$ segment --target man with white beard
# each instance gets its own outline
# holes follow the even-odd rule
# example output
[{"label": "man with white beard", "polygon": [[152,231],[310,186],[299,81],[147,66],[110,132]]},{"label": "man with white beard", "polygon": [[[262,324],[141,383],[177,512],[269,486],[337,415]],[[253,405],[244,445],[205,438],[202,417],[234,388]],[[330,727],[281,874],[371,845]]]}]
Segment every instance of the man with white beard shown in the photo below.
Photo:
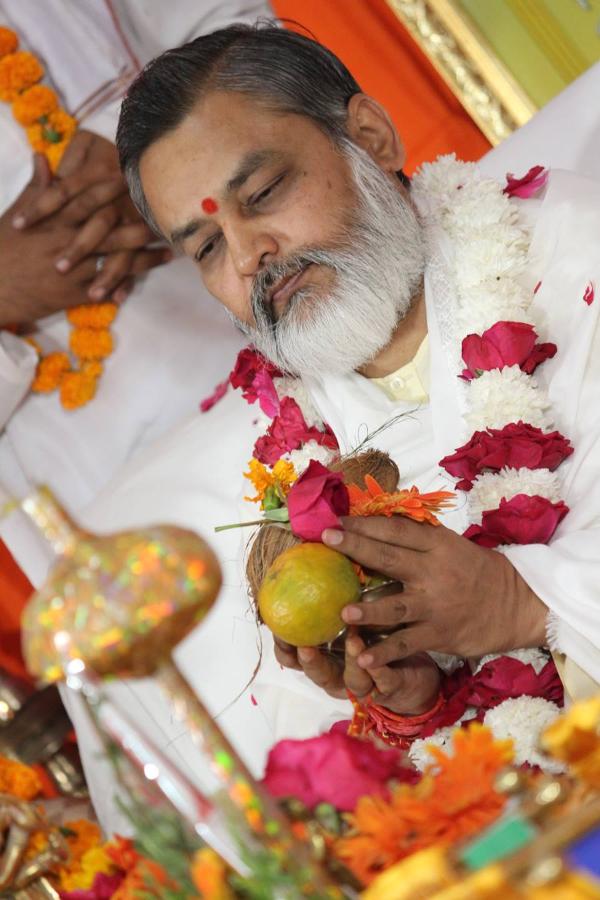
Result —
[{"label": "man with white beard", "polygon": [[[280,670],[268,641],[251,693],[243,690],[256,662],[255,631],[241,587],[245,538],[229,531],[212,542],[224,563],[226,587],[215,612],[178,650],[177,662],[256,772],[260,772],[268,745],[280,737],[309,737],[350,713],[347,701],[326,698],[322,686],[337,699],[357,669],[379,690],[379,704],[398,714],[419,712],[432,703],[431,667],[420,666],[423,651],[472,658],[530,650],[532,670],[545,658],[536,648],[547,645],[593,679],[600,679],[598,518],[600,499],[594,461],[599,435],[596,284],[600,283],[598,184],[563,173],[534,172],[508,186],[513,194],[544,198],[514,201],[470,166],[446,159],[425,167],[407,188],[400,140],[384,109],[364,94],[337,58],[311,40],[269,29],[231,28],[199,40],[157,59],[133,85],[122,111],[117,145],[132,197],[147,220],[198,264],[204,282],[266,357],[299,380],[282,379],[281,391],[300,397],[306,425],[313,423],[307,455],[327,422],[343,454],[353,451],[366,435],[398,463],[403,488],[414,484],[426,491],[450,487],[449,471],[471,489],[435,530],[401,519],[344,520],[343,529],[323,532],[323,541],[405,584],[403,594],[343,612],[346,622],[403,628],[340,668],[313,648],[279,648]],[[201,424],[194,421],[137,460],[85,514],[85,525],[105,532],[161,519],[193,527],[208,537],[212,525],[249,518],[242,474],[264,425],[236,394],[229,393]],[[110,694],[122,699],[193,775],[199,776],[197,755],[149,681],[111,685]],[[99,814],[108,826],[117,824],[97,761],[89,781]],[[84,756],[93,759],[94,739],[70,702]],[[494,462],[478,451],[494,440]]]}]

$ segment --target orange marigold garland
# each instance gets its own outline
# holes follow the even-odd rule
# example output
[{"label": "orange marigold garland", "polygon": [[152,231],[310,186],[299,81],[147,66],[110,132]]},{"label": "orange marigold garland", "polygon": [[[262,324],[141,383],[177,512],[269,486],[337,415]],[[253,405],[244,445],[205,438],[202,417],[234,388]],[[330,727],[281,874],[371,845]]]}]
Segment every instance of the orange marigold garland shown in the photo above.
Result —
[{"label": "orange marigold garland", "polygon": [[18,50],[18,37],[14,31],[6,28],[0,28],[0,100],[11,103],[14,117],[26,130],[29,141],[33,148],[46,156],[53,172],[57,169],[63,154],[76,129],[76,120],[60,108],[56,94],[51,88],[38,84],[44,74],[44,68],[34,54]]},{"label": "orange marigold garland", "polygon": [[67,353],[57,352],[43,356],[38,344],[29,338],[29,342],[39,351],[40,359],[32,386],[33,392],[46,393],[59,389],[61,405],[68,410],[74,410],[89,403],[96,394],[98,383],[103,371],[103,360],[113,352],[113,340],[109,327],[117,313],[117,305],[111,302],[75,306],[67,312],[67,318],[74,327],[70,337],[70,349],[78,363],[73,364]]},{"label": "orange marigold garland", "polygon": [[[0,99],[11,103],[14,117],[25,128],[30,145],[37,152],[46,156],[52,172],[56,172],[65,151],[77,127],[77,121],[60,107],[56,93],[50,87],[38,83],[44,75],[44,68],[33,54],[18,50],[18,36],[10,29],[0,26]],[[101,361],[113,352],[113,339],[108,329],[116,315],[117,307],[113,302],[78,306],[68,312],[68,319],[74,327],[70,340],[70,349],[79,362],[74,365],[65,352],[53,352],[45,356],[34,341],[29,341],[37,348],[40,359],[32,385],[32,392],[49,393],[59,389],[61,402],[65,409],[73,410],[86,404],[94,397],[102,370]]]}]

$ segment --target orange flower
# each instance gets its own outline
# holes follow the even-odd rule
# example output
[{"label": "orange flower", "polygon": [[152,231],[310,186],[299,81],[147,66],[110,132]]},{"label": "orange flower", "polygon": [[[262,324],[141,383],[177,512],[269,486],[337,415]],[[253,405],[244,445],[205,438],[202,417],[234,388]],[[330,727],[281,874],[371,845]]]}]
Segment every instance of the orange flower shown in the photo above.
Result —
[{"label": "orange flower", "polygon": [[451,505],[449,501],[455,496],[452,492],[443,491],[421,494],[416,487],[391,493],[385,493],[373,476],[366,475],[364,479],[366,490],[352,484],[347,485],[350,502],[350,516],[374,516],[383,515],[389,517],[395,514],[403,515],[417,521],[438,525],[439,522],[434,513]]},{"label": "orange flower", "polygon": [[78,328],[107,329],[115,319],[118,309],[117,304],[110,302],[86,304],[73,307],[67,311],[67,317],[69,322]]},{"label": "orange flower", "polygon": [[10,29],[0,26],[0,57],[2,57],[15,52],[18,46],[18,38],[15,32]]},{"label": "orange flower", "polygon": [[251,481],[257,493],[255,497],[245,497],[244,499],[253,502],[260,502],[262,508],[267,490],[272,487],[278,490],[282,498],[287,496],[292,485],[298,477],[292,462],[281,459],[276,462],[271,471],[256,459],[252,458],[248,463],[249,471],[244,473],[244,477]]},{"label": "orange flower", "polygon": [[26,132],[29,143],[33,150],[36,152],[45,154],[51,143],[45,138],[45,130],[42,124],[37,123],[26,128]]},{"label": "orange flower", "polygon": [[31,387],[32,391],[39,393],[46,393],[56,390],[60,385],[64,375],[70,370],[71,364],[68,355],[62,352],[54,352],[42,358],[38,364],[35,377]]},{"label": "orange flower", "polygon": [[15,100],[20,93],[35,84],[42,78],[44,71],[40,63],[33,54],[21,51],[6,55],[0,61],[0,100],[11,102]]},{"label": "orange flower", "polygon": [[154,897],[158,900],[164,897],[163,888],[172,888],[176,887],[162,867],[151,859],[140,858],[135,867],[129,871],[126,877],[113,895],[111,900],[140,900],[140,896],[147,900]]},{"label": "orange flower", "polygon": [[476,723],[465,730],[458,729],[453,733],[454,754],[450,757],[439,748],[431,746],[434,762],[417,786],[402,785],[393,792],[391,800],[374,797],[362,797],[350,819],[355,833],[336,842],[335,852],[363,883],[369,884],[378,873],[416,851],[435,845],[449,845],[476,833],[496,819],[503,810],[506,798],[495,790],[494,784],[497,773],[512,757],[512,743],[508,741],[495,741],[489,730]]},{"label": "orange flower", "polygon": [[44,116],[48,116],[59,106],[56,94],[52,89],[44,85],[35,85],[19,95],[12,104],[13,115],[18,122],[25,127],[32,125]]},{"label": "orange flower", "polygon": [[85,405],[92,400],[96,393],[98,377],[82,368],[80,371],[72,371],[65,374],[62,379],[60,386],[60,397],[62,406],[66,409],[73,410]]},{"label": "orange flower", "polygon": [[58,143],[52,143],[46,148],[45,153],[51,172],[56,173],[59,167],[61,161],[71,139],[61,141]]},{"label": "orange flower", "polygon": [[111,860],[115,867],[125,872],[128,872],[135,867],[141,858],[134,845],[131,840],[117,835],[105,848],[108,856]]},{"label": "orange flower", "polygon": [[222,859],[211,848],[203,848],[196,852],[192,861],[191,874],[194,884],[199,890],[203,900],[233,900],[234,895],[228,887],[226,879],[227,871],[226,866]]},{"label": "orange flower", "polygon": [[76,328],[71,332],[70,339],[70,348],[74,355],[84,360],[97,360],[102,359],[110,355],[113,349],[113,341],[111,333],[106,329],[84,328]]},{"label": "orange flower", "polygon": [[8,794],[14,797],[27,801],[33,800],[42,791],[42,782],[37,772],[32,768],[19,762],[0,757],[0,794]]}]

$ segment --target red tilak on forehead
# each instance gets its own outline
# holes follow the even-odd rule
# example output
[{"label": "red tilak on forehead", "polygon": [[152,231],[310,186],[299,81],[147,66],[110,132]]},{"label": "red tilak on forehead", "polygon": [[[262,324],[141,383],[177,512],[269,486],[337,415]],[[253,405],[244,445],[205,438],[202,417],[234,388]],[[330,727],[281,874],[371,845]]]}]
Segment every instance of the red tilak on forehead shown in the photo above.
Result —
[{"label": "red tilak on forehead", "polygon": [[206,197],[201,202],[201,207],[204,212],[208,214],[215,214],[218,210],[218,205],[216,201],[210,197]]}]

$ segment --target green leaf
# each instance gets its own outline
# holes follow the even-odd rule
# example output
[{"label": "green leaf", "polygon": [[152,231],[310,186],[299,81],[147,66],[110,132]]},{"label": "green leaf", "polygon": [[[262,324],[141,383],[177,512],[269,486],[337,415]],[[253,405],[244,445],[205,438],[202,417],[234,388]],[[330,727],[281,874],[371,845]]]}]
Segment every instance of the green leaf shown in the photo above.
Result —
[{"label": "green leaf", "polygon": [[281,507],[279,508],[270,510],[265,512],[265,519],[271,521],[282,522],[289,523],[289,515],[287,507]]}]

